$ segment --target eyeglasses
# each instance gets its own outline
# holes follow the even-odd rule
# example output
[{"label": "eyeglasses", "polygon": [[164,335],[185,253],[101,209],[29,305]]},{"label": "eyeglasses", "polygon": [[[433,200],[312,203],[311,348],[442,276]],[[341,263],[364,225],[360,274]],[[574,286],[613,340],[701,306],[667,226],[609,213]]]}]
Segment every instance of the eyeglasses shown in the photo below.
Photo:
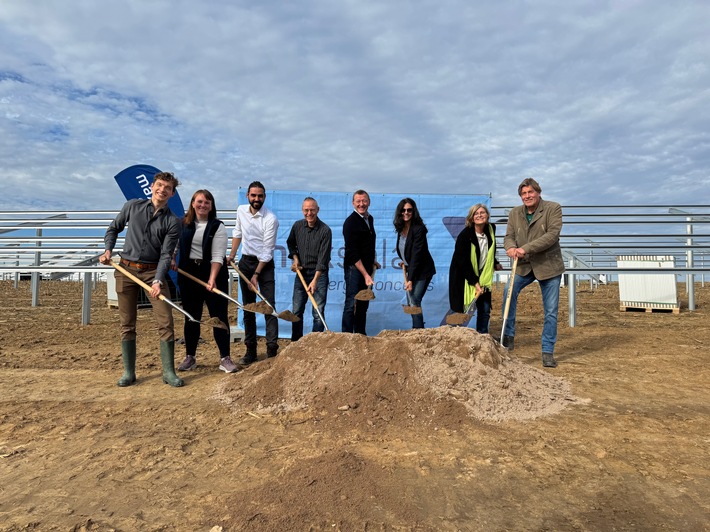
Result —
[{"label": "eyeglasses", "polygon": [[400,211],[403,213],[411,213],[413,212],[413,208],[404,208]]}]

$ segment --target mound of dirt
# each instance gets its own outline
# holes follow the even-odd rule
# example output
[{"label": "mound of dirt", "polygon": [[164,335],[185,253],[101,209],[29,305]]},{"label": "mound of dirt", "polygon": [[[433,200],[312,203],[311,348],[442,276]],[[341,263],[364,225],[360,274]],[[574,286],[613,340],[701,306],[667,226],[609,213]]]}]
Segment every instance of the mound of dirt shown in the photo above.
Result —
[{"label": "mound of dirt", "polygon": [[485,421],[528,420],[556,413],[578,399],[572,395],[567,381],[517,361],[488,335],[482,335],[471,329],[456,327],[441,327],[433,329],[398,331],[384,331],[375,337],[333,332],[312,333],[289,345],[277,358],[250,367],[220,385],[214,397],[235,410],[253,414],[280,414],[328,422],[349,423],[356,427],[399,424],[405,426],[428,424],[437,427],[455,427],[472,418]]},{"label": "mound of dirt", "polygon": [[267,303],[263,301],[259,301],[257,302],[251,303],[244,305],[244,309],[254,312],[265,314],[272,314],[273,310],[271,306]]}]

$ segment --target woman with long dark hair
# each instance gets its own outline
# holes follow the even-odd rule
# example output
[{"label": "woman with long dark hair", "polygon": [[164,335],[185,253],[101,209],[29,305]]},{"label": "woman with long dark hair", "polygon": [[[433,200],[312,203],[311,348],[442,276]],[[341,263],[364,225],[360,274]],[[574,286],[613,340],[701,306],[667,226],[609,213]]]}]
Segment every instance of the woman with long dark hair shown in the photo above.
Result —
[{"label": "woman with long dark hair", "polygon": [[[414,200],[410,198],[404,198],[399,203],[395,211],[393,222],[397,237],[396,250],[406,274],[405,290],[411,294],[411,306],[421,307],[421,301],[433,276],[436,272],[434,261],[429,251],[427,237],[428,230],[424,224]],[[424,328],[424,322],[423,313],[412,314],[412,328]]]},{"label": "woman with long dark hair", "polygon": [[449,298],[451,311],[458,313],[464,313],[471,302],[476,298],[477,315],[476,330],[482,334],[488,333],[491,307],[491,289],[494,270],[501,270],[502,266],[496,259],[495,224],[489,222],[490,214],[487,205],[480,203],[470,207],[465,223],[465,227],[457,237],[449,271]]},{"label": "woman with long dark hair", "polygon": [[[178,280],[184,310],[198,320],[201,319],[204,304],[206,303],[210,316],[215,317],[224,323],[228,324],[228,300],[212,292],[212,287],[228,293],[228,273],[225,258],[228,238],[223,222],[217,218],[217,212],[213,195],[207,189],[200,189],[193,194],[188,211],[184,219],[180,243],[179,268],[207,283],[206,287],[180,274]],[[192,370],[196,365],[196,351],[200,335],[200,323],[185,320],[184,333],[186,356],[177,369],[181,371]],[[219,369],[228,373],[236,372],[240,368],[232,362],[230,356],[230,331],[215,327],[213,330],[220,357]]]}]

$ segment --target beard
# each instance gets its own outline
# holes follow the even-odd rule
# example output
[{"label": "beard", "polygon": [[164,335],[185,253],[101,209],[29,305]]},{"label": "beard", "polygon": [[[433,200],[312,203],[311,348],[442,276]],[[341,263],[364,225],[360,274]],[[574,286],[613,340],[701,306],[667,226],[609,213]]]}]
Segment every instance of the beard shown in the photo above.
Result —
[{"label": "beard", "polygon": [[263,202],[258,200],[253,200],[249,202],[249,203],[252,208],[257,211],[263,206]]}]

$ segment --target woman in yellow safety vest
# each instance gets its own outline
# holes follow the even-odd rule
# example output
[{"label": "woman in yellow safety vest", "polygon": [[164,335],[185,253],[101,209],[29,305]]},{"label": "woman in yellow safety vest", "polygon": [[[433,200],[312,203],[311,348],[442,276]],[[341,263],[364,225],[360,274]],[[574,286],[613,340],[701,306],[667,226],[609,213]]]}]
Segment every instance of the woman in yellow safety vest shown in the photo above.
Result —
[{"label": "woman in yellow safety vest", "polygon": [[449,297],[450,307],[453,312],[464,313],[474,299],[477,310],[476,330],[482,334],[488,334],[491,308],[491,289],[494,270],[501,270],[502,266],[495,258],[496,245],[495,240],[495,224],[489,223],[490,211],[485,204],[480,203],[470,207],[465,223],[465,227],[457,237],[449,271]]}]

